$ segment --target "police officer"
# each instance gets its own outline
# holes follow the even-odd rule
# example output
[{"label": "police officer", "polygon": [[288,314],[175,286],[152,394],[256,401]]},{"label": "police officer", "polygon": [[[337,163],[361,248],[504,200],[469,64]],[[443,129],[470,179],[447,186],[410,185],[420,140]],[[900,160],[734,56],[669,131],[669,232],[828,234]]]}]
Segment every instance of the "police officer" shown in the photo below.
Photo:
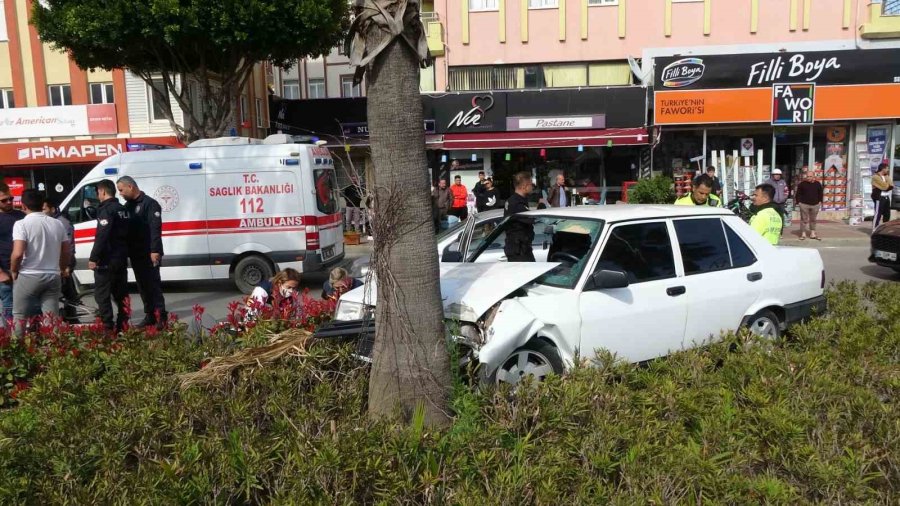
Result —
[{"label": "police officer", "polygon": [[[100,203],[97,209],[97,225],[95,241],[89,259],[88,267],[95,272],[95,298],[104,327],[109,331],[123,331],[129,318],[125,308],[125,300],[128,295],[127,284],[128,237],[130,224],[129,213],[115,197],[116,185],[110,180],[103,180],[97,183],[97,193]],[[114,321],[110,296],[117,307],[117,314]]]},{"label": "police officer", "polygon": [[693,205],[702,206],[721,207],[721,202],[719,196],[713,193],[715,182],[708,174],[702,174],[694,179],[692,183],[692,192],[688,195],[676,200],[675,205],[683,205],[688,206]]},{"label": "police officer", "polygon": [[535,262],[532,246],[534,238],[533,220],[528,218],[515,216],[520,213],[528,211],[527,196],[532,192],[534,187],[531,176],[528,172],[520,172],[514,175],[513,181],[515,186],[515,191],[506,202],[505,207],[504,217],[511,217],[506,232],[504,251],[508,262]]},{"label": "police officer", "polygon": [[761,184],[755,188],[753,196],[753,203],[756,207],[756,214],[750,219],[750,226],[759,233],[769,242],[773,245],[777,245],[781,236],[782,224],[782,217],[778,206],[773,200],[777,191],[772,185],[766,184]]},{"label": "police officer", "polygon": [[144,307],[145,318],[138,324],[139,327],[156,326],[161,328],[166,324],[167,314],[161,285],[160,266],[163,253],[161,208],[158,202],[141,191],[134,179],[129,176],[122,176],[117,182],[118,191],[126,201],[125,207],[131,217],[128,254]]}]

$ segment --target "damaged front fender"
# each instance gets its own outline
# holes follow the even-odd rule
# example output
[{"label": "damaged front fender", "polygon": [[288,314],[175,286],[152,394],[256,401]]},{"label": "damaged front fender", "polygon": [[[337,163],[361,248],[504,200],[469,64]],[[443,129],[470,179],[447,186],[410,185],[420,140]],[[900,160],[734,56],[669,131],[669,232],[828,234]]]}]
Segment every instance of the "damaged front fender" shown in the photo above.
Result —
[{"label": "damaged front fender", "polygon": [[539,320],[517,299],[508,299],[501,304],[491,324],[485,331],[485,343],[478,352],[478,359],[482,366],[482,371],[486,377],[491,375],[513,351],[525,344],[545,326],[543,322]]}]

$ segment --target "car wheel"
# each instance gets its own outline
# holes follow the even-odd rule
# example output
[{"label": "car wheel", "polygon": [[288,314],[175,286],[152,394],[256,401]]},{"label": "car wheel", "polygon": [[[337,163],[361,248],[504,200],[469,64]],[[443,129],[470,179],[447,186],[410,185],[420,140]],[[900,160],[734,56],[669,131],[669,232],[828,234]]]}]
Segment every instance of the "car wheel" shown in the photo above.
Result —
[{"label": "car wheel", "polygon": [[546,341],[535,339],[514,351],[511,355],[507,357],[494,373],[494,383],[498,386],[502,384],[516,385],[526,377],[531,376],[534,381],[543,381],[550,373],[559,374],[563,373],[563,364],[555,347]]},{"label": "car wheel", "polygon": [[776,315],[771,310],[764,310],[757,313],[747,321],[747,327],[753,335],[767,339],[776,339],[781,336],[780,323]]},{"label": "car wheel", "polygon": [[273,268],[266,259],[256,255],[252,255],[242,259],[238,263],[235,268],[233,276],[233,280],[237,288],[244,294],[249,294],[262,282],[269,279],[274,275]]}]

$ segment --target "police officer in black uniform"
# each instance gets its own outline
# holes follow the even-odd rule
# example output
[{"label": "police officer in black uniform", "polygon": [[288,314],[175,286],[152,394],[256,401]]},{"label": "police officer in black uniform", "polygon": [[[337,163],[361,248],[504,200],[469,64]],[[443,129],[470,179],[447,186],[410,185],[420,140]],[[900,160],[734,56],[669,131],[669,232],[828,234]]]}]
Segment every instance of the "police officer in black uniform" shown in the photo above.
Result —
[{"label": "police officer in black uniform", "polygon": [[161,207],[158,202],[141,191],[134,179],[129,176],[122,176],[117,182],[118,191],[126,200],[125,208],[130,212],[131,220],[128,254],[144,307],[145,318],[137,326],[144,327],[155,325],[160,328],[166,325],[167,315],[161,284],[160,267],[163,254]]},{"label": "police officer in black uniform", "polygon": [[[95,272],[95,298],[104,327],[110,331],[121,332],[129,319],[125,309],[125,300],[128,295],[127,284],[128,239],[130,224],[129,213],[115,197],[116,185],[110,180],[102,180],[97,185],[97,192],[100,202],[97,211],[97,227],[94,245],[89,258],[89,268]],[[114,320],[110,296],[117,307],[116,319]]]},{"label": "police officer in black uniform", "polygon": [[531,176],[528,172],[519,172],[514,177],[515,191],[506,202],[504,217],[512,217],[507,227],[504,250],[508,262],[535,262],[532,246],[534,238],[533,219],[514,216],[529,210],[527,196],[532,192],[534,187]]}]

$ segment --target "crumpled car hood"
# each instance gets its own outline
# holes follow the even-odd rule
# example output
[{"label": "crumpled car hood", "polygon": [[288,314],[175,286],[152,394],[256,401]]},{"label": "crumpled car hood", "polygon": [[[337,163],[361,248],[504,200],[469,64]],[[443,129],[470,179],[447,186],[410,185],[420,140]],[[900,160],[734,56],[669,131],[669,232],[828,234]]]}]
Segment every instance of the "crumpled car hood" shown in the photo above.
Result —
[{"label": "crumpled car hood", "polygon": [[[558,263],[543,262],[539,263],[457,263],[440,265],[440,278],[443,306],[446,317],[472,322],[476,321],[495,304],[511,293],[556,267]],[[348,292],[341,297],[341,301],[358,302],[373,306],[377,298],[377,284],[373,276],[365,285]]]}]

